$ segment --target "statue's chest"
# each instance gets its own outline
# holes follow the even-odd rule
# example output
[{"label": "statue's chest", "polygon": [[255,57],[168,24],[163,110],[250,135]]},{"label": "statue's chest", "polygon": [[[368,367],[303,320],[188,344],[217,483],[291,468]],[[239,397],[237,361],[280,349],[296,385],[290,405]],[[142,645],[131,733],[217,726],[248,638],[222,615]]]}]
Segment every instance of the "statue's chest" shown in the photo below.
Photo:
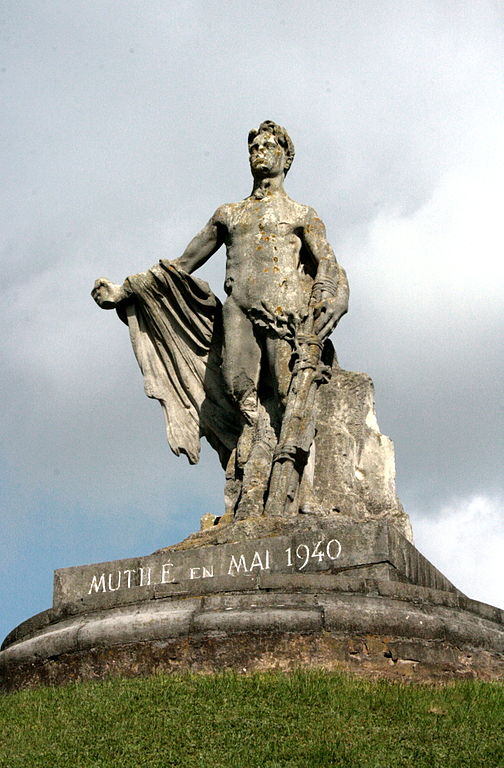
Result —
[{"label": "statue's chest", "polygon": [[228,223],[228,227],[231,238],[242,236],[251,236],[280,238],[292,235],[299,228],[300,223],[294,213],[283,206],[268,205],[260,201],[245,206],[240,210],[234,212]]}]

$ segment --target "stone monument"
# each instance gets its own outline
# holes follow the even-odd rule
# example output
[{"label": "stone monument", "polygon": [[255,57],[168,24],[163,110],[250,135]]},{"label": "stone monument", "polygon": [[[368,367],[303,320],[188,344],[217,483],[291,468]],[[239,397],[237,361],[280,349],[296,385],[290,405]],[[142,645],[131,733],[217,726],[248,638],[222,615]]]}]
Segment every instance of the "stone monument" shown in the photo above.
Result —
[{"label": "stone monument", "polygon": [[[374,409],[373,387],[368,375],[341,370],[329,336],[348,308],[348,282],[326,238],[324,225],[312,207],[295,202],[284,192],[284,179],[294,158],[294,145],[284,128],[267,120],[247,137],[254,188],[244,201],[221,205],[179,257],[127,278],[120,286],[100,277],[91,292],[99,307],[113,309],[127,325],[147,395],[161,402],[170,448],[197,463],[203,436],[216,451],[224,472],[224,507],[203,516],[201,529],[180,543],[147,556],[56,571],[53,608],[23,623],[6,638],[0,657],[0,676],[4,688],[120,674],[148,674],[154,671],[287,668],[304,665],[354,669],[372,674],[430,679],[466,675],[494,678],[504,671],[502,611],[466,598],[413,547],[410,522],[395,493],[393,445],[379,430]],[[224,305],[193,272],[224,245],[227,252]]]}]

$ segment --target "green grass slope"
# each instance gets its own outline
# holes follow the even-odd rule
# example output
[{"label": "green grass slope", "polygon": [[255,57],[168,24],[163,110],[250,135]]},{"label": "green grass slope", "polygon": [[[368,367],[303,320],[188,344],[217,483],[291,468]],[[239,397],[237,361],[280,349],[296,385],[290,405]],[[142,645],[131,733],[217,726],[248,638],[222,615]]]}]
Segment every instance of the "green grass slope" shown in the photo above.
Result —
[{"label": "green grass slope", "polygon": [[27,691],[0,696],[0,767],[5,768],[253,768],[314,768],[332,766],[348,768],[477,768],[502,768],[504,764],[503,730],[504,714],[504,688],[496,683],[461,681],[447,687],[419,686],[355,679],[336,673],[307,672],[290,674],[153,677],[148,679],[114,680]]}]

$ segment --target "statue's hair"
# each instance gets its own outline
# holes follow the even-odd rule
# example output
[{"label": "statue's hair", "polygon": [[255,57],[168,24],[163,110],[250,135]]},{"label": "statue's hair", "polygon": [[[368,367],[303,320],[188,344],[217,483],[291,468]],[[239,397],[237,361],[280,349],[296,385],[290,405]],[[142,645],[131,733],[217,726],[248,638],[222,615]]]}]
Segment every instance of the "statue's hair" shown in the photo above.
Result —
[{"label": "statue's hair", "polygon": [[285,166],[285,173],[286,175],[293,161],[295,153],[294,145],[285,128],[270,120],[267,120],[262,122],[257,130],[250,130],[248,137],[249,152],[250,150],[250,146],[258,134],[268,132],[274,135],[284,150],[286,159]]}]

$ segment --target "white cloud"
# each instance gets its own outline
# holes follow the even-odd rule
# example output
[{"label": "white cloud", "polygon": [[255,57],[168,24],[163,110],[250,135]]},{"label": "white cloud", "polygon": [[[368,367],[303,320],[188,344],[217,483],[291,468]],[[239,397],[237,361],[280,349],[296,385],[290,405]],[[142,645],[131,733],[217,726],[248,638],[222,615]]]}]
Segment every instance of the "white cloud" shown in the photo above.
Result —
[{"label": "white cloud", "polygon": [[[381,266],[376,271],[376,279],[383,290],[397,292],[403,304],[415,308],[421,294],[423,313],[428,305],[436,305],[441,299],[459,307],[460,316],[470,318],[475,304],[486,303],[502,294],[502,283],[504,279],[503,238],[500,212],[504,189],[502,169],[504,162],[504,142],[500,136],[486,134],[489,144],[482,148],[476,162],[460,165],[447,172],[427,203],[412,215],[403,216],[388,212],[380,214],[371,226],[369,244],[374,263]],[[459,303],[464,296],[467,300],[462,307]]]},{"label": "white cloud", "polygon": [[439,509],[435,517],[419,515],[413,515],[415,542],[418,549],[462,591],[470,597],[499,607],[504,608],[504,529],[502,523],[503,498],[480,495],[469,498],[455,500]]}]

